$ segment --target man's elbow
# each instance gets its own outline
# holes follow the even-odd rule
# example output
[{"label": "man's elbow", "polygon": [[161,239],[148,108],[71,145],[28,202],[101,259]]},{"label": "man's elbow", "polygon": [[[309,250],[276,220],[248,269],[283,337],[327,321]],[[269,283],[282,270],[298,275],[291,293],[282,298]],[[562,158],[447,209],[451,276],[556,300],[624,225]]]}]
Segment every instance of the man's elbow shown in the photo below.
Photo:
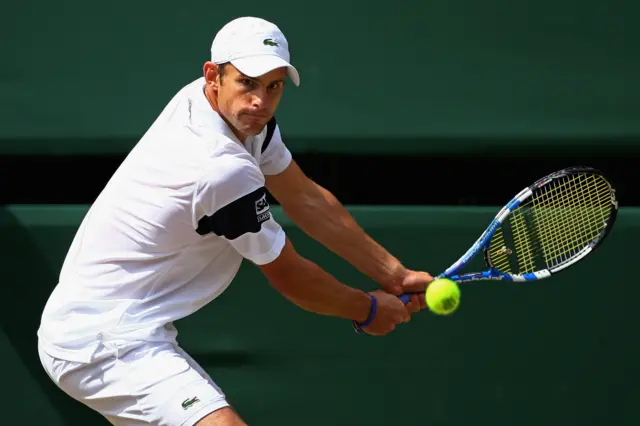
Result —
[{"label": "man's elbow", "polygon": [[319,209],[319,199],[316,194],[302,193],[281,204],[282,209],[285,214],[292,219],[307,215]]}]

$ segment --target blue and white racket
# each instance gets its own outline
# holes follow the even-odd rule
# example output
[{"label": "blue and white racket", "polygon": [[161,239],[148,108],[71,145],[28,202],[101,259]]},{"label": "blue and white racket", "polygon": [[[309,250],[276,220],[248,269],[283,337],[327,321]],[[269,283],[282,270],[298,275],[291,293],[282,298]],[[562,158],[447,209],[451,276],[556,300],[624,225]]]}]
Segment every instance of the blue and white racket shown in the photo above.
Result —
[{"label": "blue and white racket", "polygon": [[[523,190],[501,209],[483,233],[468,251],[447,269],[435,278],[448,278],[459,283],[480,280],[532,281],[547,278],[583,259],[601,244],[612,228],[617,217],[618,205],[613,185],[600,171],[587,167],[571,167],[548,175]],[[487,269],[481,272],[464,273],[460,271],[482,251]],[[398,297],[407,304],[412,295],[404,294]]]}]

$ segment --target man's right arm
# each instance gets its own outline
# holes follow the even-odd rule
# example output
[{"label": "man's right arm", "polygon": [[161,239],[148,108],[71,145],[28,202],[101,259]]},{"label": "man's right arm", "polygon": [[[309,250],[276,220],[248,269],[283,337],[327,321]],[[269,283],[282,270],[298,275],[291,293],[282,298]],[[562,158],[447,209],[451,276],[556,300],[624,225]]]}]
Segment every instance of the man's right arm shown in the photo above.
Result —
[{"label": "man's right arm", "polygon": [[[372,299],[367,293],[343,284],[337,280],[333,276],[311,261],[299,255],[295,250],[291,242],[287,239],[281,253],[274,261],[259,267],[272,286],[286,298],[301,308],[318,314],[338,317],[356,321],[363,324],[369,316],[372,308]],[[377,298],[377,311],[372,322],[365,330],[372,334],[383,335],[393,330],[397,324],[410,321],[410,315],[405,306],[397,297],[380,290],[371,293]]]},{"label": "man's right arm", "polygon": [[[368,318],[372,310],[372,299],[369,294],[341,283],[317,265],[299,255],[271,214],[264,186],[264,177],[250,161],[238,156],[228,158],[207,171],[197,185],[194,193],[193,222],[196,232],[203,236],[212,233],[226,240],[237,252],[260,268],[272,286],[286,298],[301,308],[315,313],[363,322]],[[372,334],[386,334],[399,323],[408,321],[410,317],[407,307],[396,297],[379,290],[372,292],[376,298],[376,316],[366,330]]]},{"label": "man's right arm", "polygon": [[295,250],[288,238],[277,260],[259,267],[268,280],[270,284],[286,298],[301,308],[318,314],[327,315],[363,322],[368,318],[371,309],[372,300],[365,292],[342,284],[330,274],[311,261],[300,256]]}]

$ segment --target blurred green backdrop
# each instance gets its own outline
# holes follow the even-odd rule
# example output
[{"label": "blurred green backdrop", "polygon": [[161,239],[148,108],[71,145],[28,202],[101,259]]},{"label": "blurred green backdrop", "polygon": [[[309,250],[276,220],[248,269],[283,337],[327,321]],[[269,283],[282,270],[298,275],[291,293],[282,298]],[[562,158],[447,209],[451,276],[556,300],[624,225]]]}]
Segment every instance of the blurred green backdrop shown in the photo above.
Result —
[{"label": "blurred green backdrop", "polygon": [[[267,2],[252,0],[227,4],[196,0],[179,1],[90,2],[71,0],[63,2],[11,2],[5,5],[0,32],[3,52],[0,73],[0,145],[5,152],[46,151],[126,152],[149,125],[172,95],[185,84],[201,75],[215,32],[230,19],[244,15],[260,16],[278,23],[290,40],[293,61],[301,70],[302,86],[289,86],[278,117],[292,150],[417,151],[477,149],[468,138],[487,138],[499,146],[509,147],[515,138],[523,140],[572,139],[561,143],[581,143],[574,139],[617,138],[608,142],[628,146],[627,137],[640,135],[640,106],[639,3],[626,0],[572,2],[568,0],[493,0],[377,1]],[[445,145],[425,142],[432,138],[447,138]]]}]

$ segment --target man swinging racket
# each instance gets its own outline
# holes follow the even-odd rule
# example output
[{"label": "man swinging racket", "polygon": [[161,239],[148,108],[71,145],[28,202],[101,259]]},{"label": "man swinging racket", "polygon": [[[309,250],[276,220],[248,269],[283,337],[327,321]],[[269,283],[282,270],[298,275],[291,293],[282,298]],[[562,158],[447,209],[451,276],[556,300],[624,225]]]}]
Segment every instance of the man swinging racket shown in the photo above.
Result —
[{"label": "man swinging racket", "polygon": [[[40,358],[48,375],[64,392],[104,416],[112,425],[233,426],[245,425],[211,377],[177,344],[173,322],[193,313],[219,296],[231,284],[244,258],[256,265],[275,289],[302,309],[351,321],[357,329],[373,335],[385,335],[425,307],[423,292],[432,278],[428,273],[409,270],[364,232],[334,196],[305,176],[284,144],[274,115],[283,94],[286,78],[299,85],[299,72],[291,65],[287,39],[276,25],[258,18],[246,17],[233,20],[221,29],[212,42],[211,59],[203,65],[203,75],[179,91],[125,159],[91,207],[76,234],[61,270],[59,281],[46,304],[38,332]],[[343,284],[313,262],[299,255],[270,212],[267,190],[274,196],[297,226],[382,286],[368,293]],[[396,296],[406,292],[417,293],[407,305]]]}]

